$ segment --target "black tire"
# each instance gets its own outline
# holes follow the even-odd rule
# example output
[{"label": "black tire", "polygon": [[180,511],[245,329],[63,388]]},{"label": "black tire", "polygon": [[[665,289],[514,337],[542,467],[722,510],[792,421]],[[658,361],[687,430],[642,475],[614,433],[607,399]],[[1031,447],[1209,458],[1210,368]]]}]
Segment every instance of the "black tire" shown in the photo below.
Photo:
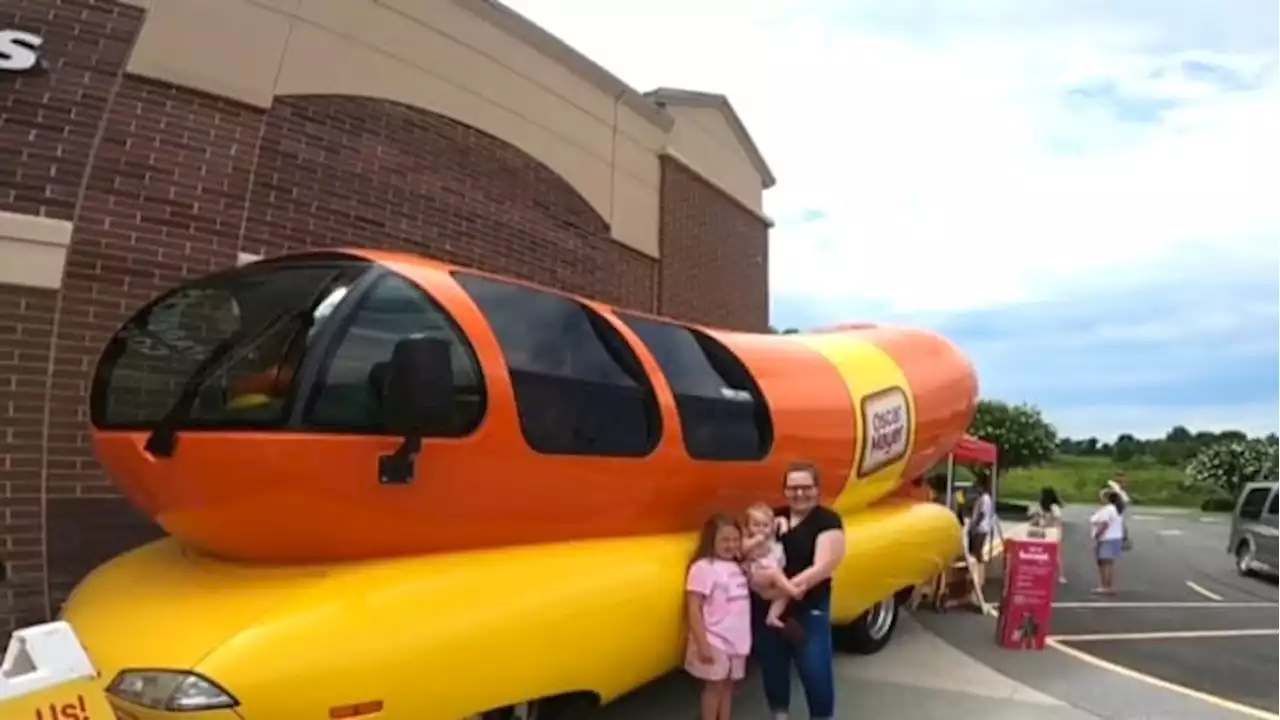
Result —
[{"label": "black tire", "polygon": [[570,694],[523,703],[517,706],[494,709],[473,717],[472,720],[583,720],[590,717],[599,704],[594,696],[587,694]]},{"label": "black tire", "polygon": [[1235,551],[1236,565],[1237,572],[1242,576],[1252,576],[1254,573],[1253,567],[1254,553],[1252,546],[1248,540],[1243,540],[1238,543]]},{"label": "black tire", "polygon": [[875,654],[888,645],[892,638],[898,622],[901,609],[901,605],[896,596],[891,596],[878,603],[854,621],[846,625],[833,628],[834,638],[837,647],[841,651],[864,655]]}]

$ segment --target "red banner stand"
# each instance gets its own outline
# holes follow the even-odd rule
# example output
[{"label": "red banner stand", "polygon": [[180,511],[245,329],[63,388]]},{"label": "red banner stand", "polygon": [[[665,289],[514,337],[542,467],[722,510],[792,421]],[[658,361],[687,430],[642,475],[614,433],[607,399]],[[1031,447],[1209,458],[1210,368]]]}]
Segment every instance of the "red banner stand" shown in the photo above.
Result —
[{"label": "red banner stand", "polygon": [[1041,539],[1024,539],[1006,538],[1004,542],[1005,567],[1003,588],[999,608],[996,641],[1003,648],[1019,650],[1043,650],[1049,630],[1053,600],[1059,577],[1059,546],[1057,542]]}]

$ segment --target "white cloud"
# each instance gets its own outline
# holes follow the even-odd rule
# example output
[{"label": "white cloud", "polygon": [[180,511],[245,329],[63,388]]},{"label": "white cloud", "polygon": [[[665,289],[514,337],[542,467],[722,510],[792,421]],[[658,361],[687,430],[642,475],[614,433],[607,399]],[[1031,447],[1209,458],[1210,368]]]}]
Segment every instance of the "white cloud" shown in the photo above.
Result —
[{"label": "white cloud", "polygon": [[[1196,18],[1172,17],[1160,25],[1135,13],[1109,18],[1110,5],[1064,3],[1053,13],[1028,14],[1019,0],[929,4],[895,2],[660,0],[628,5],[577,0],[512,0],[512,5],[642,90],[663,84],[727,93],[780,178],[766,199],[768,212],[784,220],[820,210],[821,220],[778,225],[773,235],[771,292],[777,297],[807,297],[831,309],[832,319],[873,299],[896,311],[931,309],[950,311],[1071,294],[1140,274],[1210,272],[1216,258],[1265,257],[1274,268],[1276,251],[1280,112],[1274,41],[1254,37],[1242,51],[1210,46]],[[1182,70],[1184,62],[1206,63],[1238,76],[1269,79],[1261,91],[1234,90]],[[1071,103],[1070,90],[1102,84],[1114,94],[1114,105]],[[1121,122],[1114,112],[1149,113],[1160,122]],[[1206,0],[1202,10],[1225,24],[1217,5]],[[1158,13],[1187,13],[1185,6],[1159,6]]]},{"label": "white cloud", "polygon": [[819,325],[841,320],[892,319],[922,322],[959,341],[978,365],[985,393],[1039,404],[1065,434],[1162,436],[1172,425],[1263,433],[1276,430],[1276,284],[1280,269],[1280,91],[1280,43],[1276,1],[1059,0],[1042,4],[1015,0],[735,0],[657,0],[628,4],[581,0],[506,0],[637,88],[673,86],[728,94],[780,179],[766,197],[766,210],[780,222],[771,235],[771,293],[778,327]]}]

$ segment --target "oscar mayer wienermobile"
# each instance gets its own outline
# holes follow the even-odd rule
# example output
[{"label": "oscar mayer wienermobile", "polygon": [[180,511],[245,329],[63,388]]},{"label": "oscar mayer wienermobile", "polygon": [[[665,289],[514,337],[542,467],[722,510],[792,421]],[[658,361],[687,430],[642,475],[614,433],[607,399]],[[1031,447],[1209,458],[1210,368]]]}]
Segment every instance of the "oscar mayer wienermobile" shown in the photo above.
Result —
[{"label": "oscar mayer wienermobile", "polygon": [[865,326],[799,335],[757,335],[690,327],[410,255],[354,250],[284,256],[205,277],[160,297],[127,322],[102,353],[92,389],[91,416],[96,454],[130,499],[168,530],[169,536],[109,561],[84,579],[62,610],[88,651],[122,717],[162,718],[200,709],[200,718],[376,717],[385,720],[568,716],[591,703],[608,701],[677,666],[682,648],[682,583],[694,531],[711,511],[738,511],[754,500],[780,500],[782,469],[793,460],[813,461],[821,470],[821,496],[845,517],[849,552],[835,579],[833,618],[845,643],[868,653],[889,640],[901,593],[934,574],[959,548],[959,527],[945,508],[913,500],[902,486],[948,452],[970,421],[978,389],[971,365],[951,343],[926,332]]}]

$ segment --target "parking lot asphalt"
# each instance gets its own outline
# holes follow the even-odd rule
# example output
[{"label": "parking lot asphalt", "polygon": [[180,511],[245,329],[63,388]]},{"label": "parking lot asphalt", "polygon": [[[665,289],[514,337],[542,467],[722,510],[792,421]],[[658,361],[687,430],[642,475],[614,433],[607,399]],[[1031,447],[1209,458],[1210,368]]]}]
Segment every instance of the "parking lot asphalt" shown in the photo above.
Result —
[{"label": "parking lot asphalt", "polygon": [[[1068,646],[1109,662],[1132,668],[1142,668],[1164,679],[1195,690],[1275,713],[1280,713],[1280,701],[1277,696],[1276,635],[1263,636],[1203,637],[1189,639],[1119,640],[1076,642],[1064,641]],[[1213,672],[1205,672],[1205,658],[1212,658]]]},{"label": "parking lot asphalt", "polygon": [[[868,718],[909,718],[913,720],[948,720],[971,717],[986,720],[1099,720],[1099,717],[1032,689],[988,667],[929,632],[914,617],[903,616],[893,641],[881,652],[871,656],[840,655],[836,660],[837,717],[850,720]],[[682,672],[675,672],[603,708],[595,717],[604,720],[691,720],[697,717],[698,684]],[[761,682],[754,668],[736,692],[733,717],[742,720],[767,720],[771,717],[761,691]],[[793,691],[793,719],[807,719],[801,688],[796,684]]]},{"label": "parking lot asphalt", "polygon": [[[1239,576],[1226,549],[1229,517],[1136,507],[1130,511],[1130,531],[1134,547],[1116,565],[1117,594],[1101,597],[1090,592],[1098,581],[1086,522],[1092,508],[1068,508],[1062,549],[1067,584],[1058,586],[1050,632],[1060,650],[1105,672],[1143,680],[1152,687],[1172,692],[1237,717],[1277,718],[1277,676],[1280,671],[1277,649],[1280,627],[1275,579]],[[1175,717],[1168,714],[1124,714],[1138,710],[1125,701],[1112,703],[1100,693],[1079,705],[1107,717]],[[1041,691],[1063,690],[1058,682],[1038,683],[1015,672],[1010,675]],[[999,598],[1001,571],[994,568],[987,593],[994,602]],[[1071,701],[1074,692],[1066,689],[1064,699]]]},{"label": "parking lot asphalt", "polygon": [[1242,607],[1230,605],[1211,605],[1183,607],[1154,607],[1116,604],[1094,608],[1080,607],[1059,607],[1054,610],[1049,631],[1052,635],[1070,637],[1103,634],[1127,634],[1142,635],[1187,632],[1218,632],[1262,629],[1274,632],[1277,627],[1277,609],[1276,605],[1257,607]]},{"label": "parking lot asphalt", "polygon": [[[1041,652],[1004,650],[995,644],[995,621],[981,614],[960,612],[943,614],[921,611],[905,619],[891,645],[874,657],[844,656],[837,660],[839,718],[908,717],[919,720],[973,716],[993,720],[1035,717],[1044,720],[1233,720],[1252,718],[1280,720],[1277,710],[1277,588],[1273,580],[1238,577],[1226,549],[1226,526],[1221,516],[1202,520],[1198,514],[1139,511],[1131,526],[1135,549],[1124,556],[1118,574],[1119,594],[1103,598],[1088,592],[1097,582],[1086,526],[1089,509],[1070,508],[1064,548],[1068,584],[1059,586],[1051,628],[1056,645]],[[696,718],[697,684],[678,671],[602,709],[600,720],[640,720]],[[739,689],[734,718],[765,720],[769,716],[754,672]],[[998,600],[1002,572],[993,566],[988,598]],[[794,719],[803,720],[802,695],[796,687]]]}]

